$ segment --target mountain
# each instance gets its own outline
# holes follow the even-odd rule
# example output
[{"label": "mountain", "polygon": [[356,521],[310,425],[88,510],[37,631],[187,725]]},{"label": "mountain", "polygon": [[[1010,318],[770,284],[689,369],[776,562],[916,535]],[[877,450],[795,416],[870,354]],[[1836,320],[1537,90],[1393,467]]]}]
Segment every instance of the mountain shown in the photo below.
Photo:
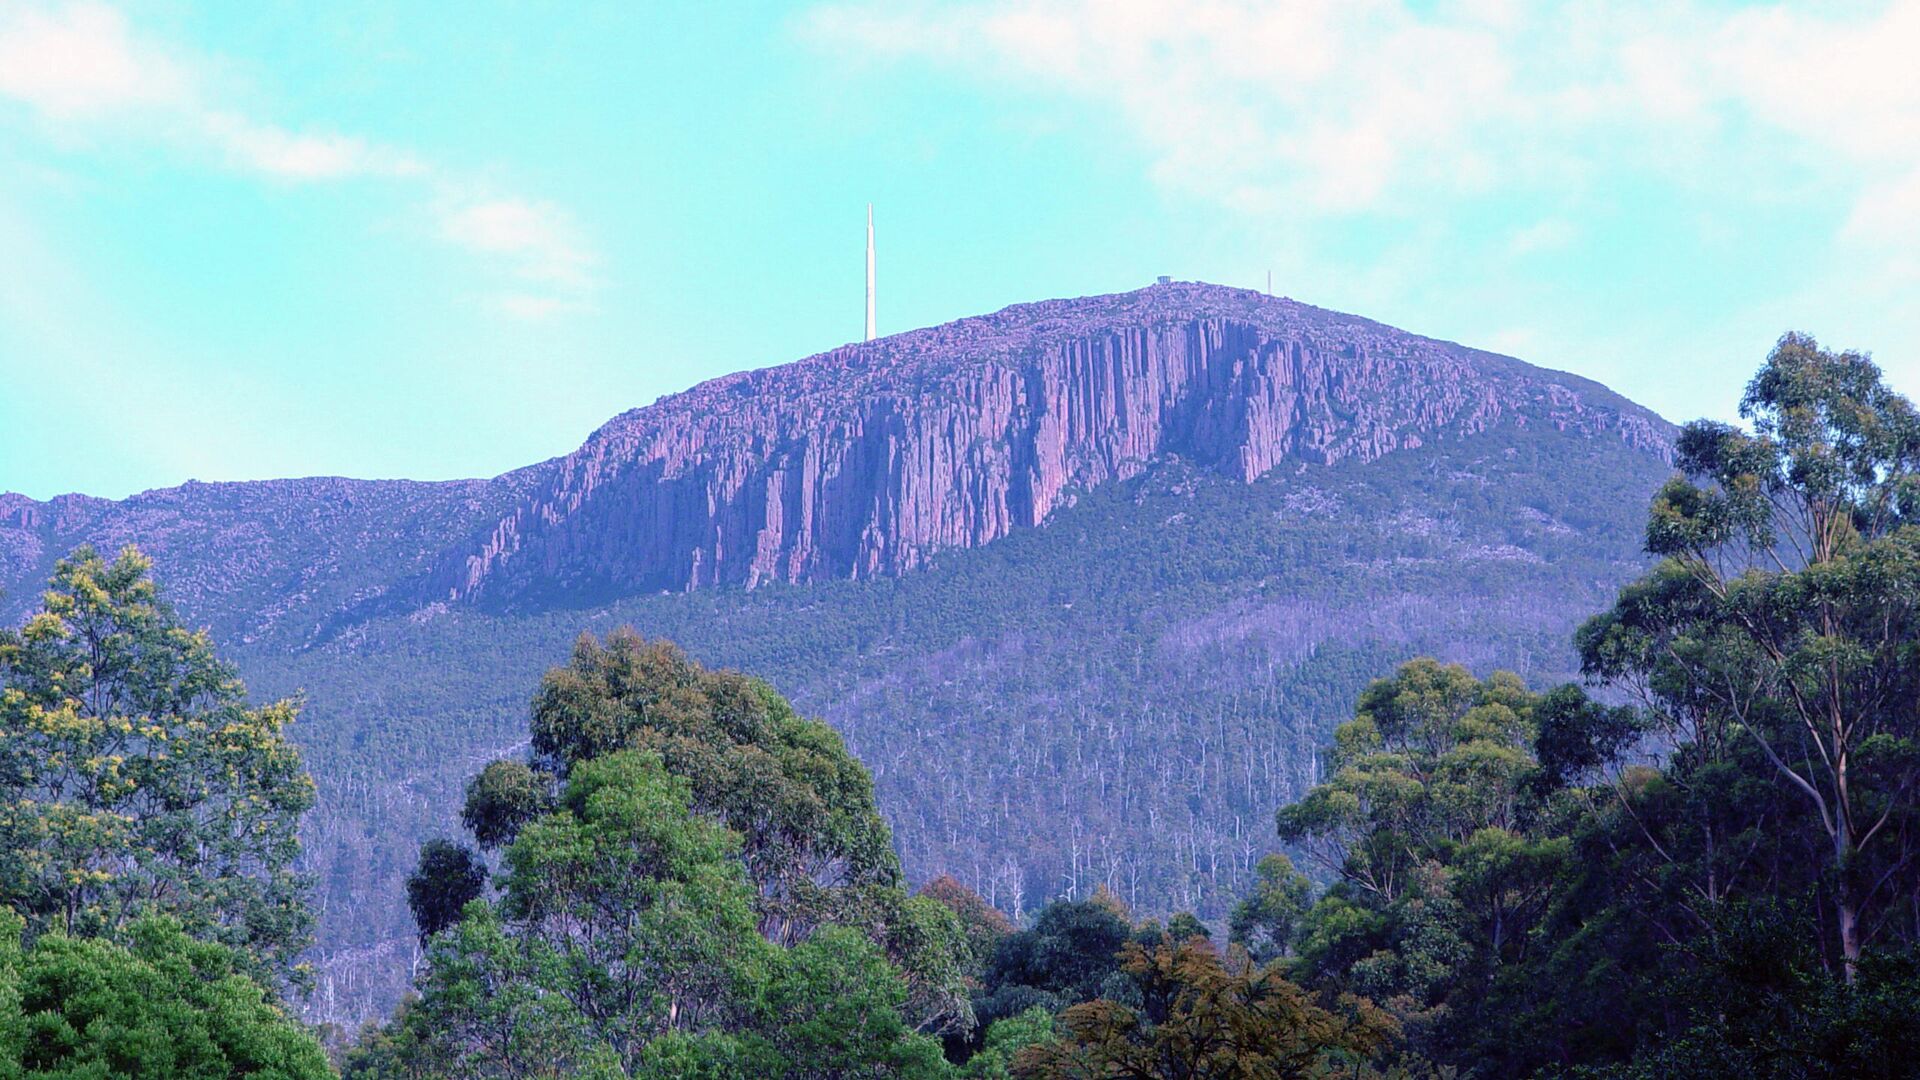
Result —
[{"label": "mountain", "polygon": [[1174,453],[1248,483],[1287,459],[1324,465],[1373,458],[1432,439],[1473,434],[1507,420],[1590,432],[1611,431],[1638,447],[1658,446],[1662,425],[1595,386],[1301,304],[1237,290],[1185,283],[1090,299],[1032,304],[829,352],[798,363],[721,378],[614,419],[542,477],[531,496],[436,566],[431,593],[450,601],[484,598],[502,603],[620,595],[638,590],[888,576],[916,569],[942,550],[976,547],[1044,521],[1083,492],[1138,476],[1156,459]]},{"label": "mountain", "polygon": [[399,885],[423,836],[453,831],[463,779],[487,760],[523,748],[527,695],[576,634],[626,624],[680,641],[705,661],[750,669],[838,727],[871,767],[910,874],[954,873],[1009,911],[1104,882],[1143,910],[1220,912],[1272,841],[1271,812],[1316,775],[1316,749],[1366,681],[1416,652],[1516,670],[1539,682],[1570,674],[1569,631],[1641,567],[1639,525],[1649,493],[1668,472],[1671,427],[1595,382],[1248,290],[1178,282],[1111,296],[1034,303],[715,380],[612,419],[568,456],[488,480],[429,483],[319,479],[185,486],[119,500],[0,496],[0,616],[18,619],[57,557],[81,542],[142,545],[187,616],[210,627],[260,696],[305,692],[301,740],[321,793],[304,835],[322,917],[316,1016],[350,1022],[389,1003],[404,984],[412,943]]}]

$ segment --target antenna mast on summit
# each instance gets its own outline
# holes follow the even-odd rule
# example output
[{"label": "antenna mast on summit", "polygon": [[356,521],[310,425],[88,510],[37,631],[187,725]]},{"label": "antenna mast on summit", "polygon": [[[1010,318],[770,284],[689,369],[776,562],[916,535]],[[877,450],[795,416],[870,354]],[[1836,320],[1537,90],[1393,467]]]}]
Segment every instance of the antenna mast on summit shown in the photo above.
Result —
[{"label": "antenna mast on summit", "polygon": [[875,298],[875,255],[872,204],[868,203],[867,208],[866,265],[866,317],[865,340],[870,341],[876,339]]}]

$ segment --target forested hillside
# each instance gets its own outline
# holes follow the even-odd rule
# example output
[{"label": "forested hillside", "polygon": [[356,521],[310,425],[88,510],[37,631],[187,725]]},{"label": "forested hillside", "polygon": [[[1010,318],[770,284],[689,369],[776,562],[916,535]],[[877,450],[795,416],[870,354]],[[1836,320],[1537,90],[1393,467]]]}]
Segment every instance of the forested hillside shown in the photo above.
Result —
[{"label": "forested hillside", "polygon": [[1244,486],[1170,460],[1131,485],[1092,495],[1047,525],[897,579],[665,594],[598,607],[510,618],[457,609],[426,619],[377,619],[314,651],[246,658],[255,684],[276,693],[307,689],[306,748],[317,776],[336,801],[307,828],[322,910],[352,910],[358,935],[338,945],[386,946],[385,960],[340,953],[336,994],[361,993],[363,974],[409,954],[404,911],[391,894],[413,853],[389,839],[446,827],[466,772],[524,745],[526,699],[536,674],[582,630],[626,626],[681,642],[704,661],[755,671],[840,729],[871,768],[910,877],[950,872],[1012,914],[1104,883],[1144,911],[1223,912],[1262,854],[1275,848],[1267,815],[1313,778],[1317,747],[1365,682],[1403,658],[1424,653],[1554,680],[1574,672],[1569,631],[1639,567],[1633,505],[1665,476],[1666,464],[1622,448],[1559,435],[1521,438],[1495,431],[1451,447],[1408,452],[1367,465],[1311,466]]},{"label": "forested hillside", "polygon": [[[82,540],[143,543],[187,617],[210,626],[259,694],[306,694],[293,732],[318,783],[303,859],[319,880],[316,1015],[349,1023],[391,1004],[417,954],[400,890],[420,838],[450,829],[464,779],[483,762],[524,749],[529,688],[580,631],[630,626],[680,642],[701,661],[752,670],[838,729],[870,767],[910,880],[948,872],[1012,915],[1103,885],[1141,911],[1223,914],[1274,840],[1269,812],[1315,779],[1319,744],[1369,678],[1421,652],[1550,679],[1574,670],[1569,630],[1642,568],[1640,506],[1669,470],[1666,426],[1591,382],[1237,289],[1180,286],[1018,308],[716,383],[610,423],[574,456],[495,479],[455,484],[341,481],[192,486],[117,503],[77,499],[5,508],[8,611],[25,611],[53,559]],[[754,520],[772,562],[742,564],[702,586],[621,561],[657,504],[713,515],[714,534],[687,534],[659,566],[688,566]],[[957,438],[940,409],[973,410],[1002,399],[1004,426]],[[711,402],[733,402],[746,436],[678,425]],[[844,549],[795,522],[829,523],[852,513],[874,539]],[[485,566],[484,588],[444,591],[448,567]],[[912,542],[911,560],[866,564],[856,556]],[[764,502],[740,519],[721,495],[745,491]],[[673,455],[675,474],[647,455],[696,429]],[[802,488],[826,501],[783,517]],[[820,373],[850,372],[852,392]]]},{"label": "forested hillside", "polygon": [[[188,629],[137,547],[108,559],[84,544],[61,561],[22,627],[0,629],[0,1064],[24,1076],[460,1078],[1037,1080],[1705,1076],[1902,1080],[1915,1074],[1920,983],[1920,416],[1867,359],[1788,334],[1745,390],[1742,426],[1696,420],[1675,440],[1676,470],[1647,501],[1641,569],[1570,634],[1581,683],[1416,656],[1366,680],[1348,707],[1283,712],[1343,675],[1315,661],[1451,643],[1382,632],[1359,613],[1409,591],[1446,551],[1450,604],[1388,607],[1396,622],[1529,656],[1529,635],[1475,616],[1482,609],[1523,615],[1524,566],[1584,563],[1531,534],[1410,526],[1424,499],[1369,500],[1378,467],[1338,488],[1346,513],[1324,503],[1345,464],[1232,487],[1169,462],[1079,503],[1047,527],[902,579],[775,592],[783,615],[862,643],[851,685],[880,641],[929,670],[918,688],[956,683],[952,635],[887,608],[966,595],[969,573],[1014,575],[998,558],[1055,568],[990,629],[1072,642],[1028,649],[1049,669],[1115,621],[1136,648],[1133,700],[1168,705],[1183,693],[1205,710],[1160,727],[1113,694],[1094,712],[1039,678],[990,703],[1050,719],[970,742],[1021,789],[1001,807],[936,786],[933,797],[990,823],[973,841],[1005,856],[1004,876],[909,878],[872,773],[839,734],[756,675],[706,666],[674,642],[624,626],[582,633],[527,684],[520,736],[447,790],[400,882],[343,887],[300,871],[317,784],[292,740],[302,702],[257,700],[207,632]],[[1234,714],[1187,655],[1198,601],[1251,557],[1271,572],[1236,590],[1342,616],[1344,644],[1284,660],[1288,638],[1251,603],[1212,642],[1265,639],[1270,708]],[[337,671],[366,656],[491,657],[534,623],[452,609],[332,642]],[[1494,451],[1440,477],[1435,453],[1398,456],[1436,499],[1532,522],[1552,511],[1599,532],[1569,501],[1473,499],[1478,484],[1542,496],[1488,463],[1537,472],[1541,462],[1492,431],[1462,443]],[[405,997],[393,965],[299,962],[313,936],[315,884],[378,920],[384,902],[405,910]],[[1264,784],[1277,790],[1267,836],[1288,850],[1210,866],[1205,796],[1226,805]],[[740,594],[711,591],[572,615],[646,618],[690,632],[735,626]],[[1306,775],[1260,774],[1259,732],[1286,731],[1311,750]],[[1138,863],[1088,859],[1080,843],[1104,798],[1130,829],[1113,845]],[[893,799],[917,797],[891,739],[939,751],[940,735],[891,729],[874,746],[894,760]],[[419,723],[357,753],[418,762]],[[1327,531],[1277,529],[1291,495],[1312,499]],[[1310,592],[1285,572],[1291,558],[1372,572],[1321,571],[1331,591]],[[355,1029],[296,1017],[371,1004],[397,1002]],[[1256,540],[1210,506],[1222,491],[1263,526]],[[1076,741],[1085,731],[1121,743],[1106,769]],[[1078,572],[1139,551],[1144,574]],[[362,701],[400,671],[360,667]],[[311,865],[359,858],[352,846],[306,851]],[[1037,562],[1049,536],[1089,557]],[[1233,851],[1270,847],[1249,824]]]}]

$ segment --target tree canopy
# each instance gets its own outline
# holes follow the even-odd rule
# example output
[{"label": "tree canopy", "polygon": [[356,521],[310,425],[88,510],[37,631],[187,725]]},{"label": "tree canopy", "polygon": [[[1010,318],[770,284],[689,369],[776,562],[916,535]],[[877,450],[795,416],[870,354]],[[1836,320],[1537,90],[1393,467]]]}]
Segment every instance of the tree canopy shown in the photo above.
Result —
[{"label": "tree canopy", "polygon": [[532,763],[494,762],[471,783],[463,816],[484,846],[505,843],[550,800],[550,791],[582,764],[621,750],[645,751],[685,785],[691,811],[728,828],[738,839],[734,854],[751,882],[754,914],[761,932],[777,944],[797,945],[823,924],[863,928],[908,981],[907,1009],[915,1027],[934,1032],[966,1031],[974,1025],[966,989],[966,948],[956,914],[935,899],[907,895],[889,832],[875,805],[871,776],[829,726],[802,717],[767,683],[739,673],[706,669],[670,642],[647,640],[625,628],[599,639],[583,634],[567,663],[547,672],[532,700]]},{"label": "tree canopy", "polygon": [[553,809],[526,823],[504,854],[500,900],[473,899],[459,920],[434,935],[419,995],[374,1052],[354,1058],[352,1075],[530,1077],[546,1075],[876,1077],[936,1075],[941,1062],[938,1042],[914,1032],[903,1014],[911,996],[907,983],[862,931],[828,926],[787,948],[761,934],[737,833],[692,811],[690,782],[672,774],[652,750],[619,750],[574,764]]},{"label": "tree canopy", "polygon": [[123,927],[125,943],[70,937],[58,929],[38,935],[30,947],[22,947],[23,919],[0,908],[0,1076],[32,1080],[91,1080],[108,1076],[142,1080],[319,1080],[335,1075],[314,1035],[274,1004],[269,994],[244,972],[247,963],[227,947],[190,938],[175,918],[143,917]]},{"label": "tree canopy", "polygon": [[1024,1048],[1013,1060],[1013,1074],[1028,1080],[1078,1080],[1090,1077],[1130,1077],[1145,1080],[1184,1080],[1198,1076],[1218,1080],[1280,1080],[1374,1076],[1369,1061],[1392,1043],[1396,1030],[1391,1020],[1365,1003],[1351,1002],[1346,1012],[1321,1008],[1273,966],[1254,966],[1242,951],[1223,956],[1203,940],[1191,938],[1183,942],[1164,941],[1150,949],[1129,941],[1122,955],[1122,970],[1136,983],[1137,1005],[1103,999],[1067,1007],[1057,1021],[1061,1037]]},{"label": "tree canopy", "polygon": [[57,931],[75,937],[117,933],[148,914],[173,915],[190,934],[236,947],[255,972],[277,987],[294,977],[295,958],[311,938],[305,879],[295,870],[299,816],[313,804],[313,786],[285,732],[298,711],[291,701],[253,708],[233,668],[217,658],[208,635],[188,629],[160,594],[149,560],[131,547],[110,562],[85,546],[59,562],[40,609],[19,630],[0,630],[0,902],[26,917],[29,934]]},{"label": "tree canopy", "polygon": [[1920,776],[1920,497],[1920,414],[1884,384],[1878,369],[1861,353],[1831,353],[1803,334],[1784,336],[1747,388],[1740,407],[1752,430],[1707,420],[1688,425],[1678,442],[1679,473],[1656,496],[1647,526],[1647,548],[1663,561],[1579,633],[1586,670],[1634,691],[1669,738],[1686,741],[1708,766],[1757,750],[1793,797],[1780,807],[1827,852],[1816,882],[1823,935],[1848,978],[1868,943],[1891,937],[1911,941],[1920,930],[1920,899],[1913,870],[1920,843],[1912,796]]}]

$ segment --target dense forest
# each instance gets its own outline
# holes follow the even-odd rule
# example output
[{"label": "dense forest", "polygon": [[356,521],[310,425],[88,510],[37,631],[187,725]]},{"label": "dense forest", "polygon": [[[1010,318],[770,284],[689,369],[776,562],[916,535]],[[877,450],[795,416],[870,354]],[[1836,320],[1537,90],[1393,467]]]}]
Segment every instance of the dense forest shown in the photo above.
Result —
[{"label": "dense forest", "polygon": [[366,1000],[390,1002],[415,950],[401,890],[418,840],[453,830],[466,778],[489,759],[525,750],[529,690],[583,628],[602,634],[624,625],[677,643],[704,663],[752,672],[839,731],[870,772],[910,881],[950,874],[1011,915],[1024,917],[1053,898],[1083,899],[1102,884],[1139,910],[1223,919],[1276,843],[1270,814],[1312,784],[1319,745],[1370,679],[1417,654],[1554,681],[1577,674],[1571,630],[1645,566],[1637,556],[1640,509],[1669,470],[1662,459],[1624,445],[1540,427],[1502,427],[1365,462],[1287,466],[1249,485],[1173,458],[1133,481],[1089,493],[1046,523],[898,577],[643,595],[600,607],[503,617],[456,608],[425,618],[383,617],[311,650],[250,649],[238,657],[251,685],[277,695],[307,694],[298,740],[322,792],[304,833],[322,912],[320,990],[314,1014],[357,1024]]},{"label": "dense forest", "polygon": [[[298,959],[313,933],[296,832],[315,790],[287,733],[303,703],[252,704],[235,671],[167,605],[144,556],[79,550],[60,564],[38,610],[0,644],[0,1077],[875,1077],[1060,1078],[1911,1076],[1920,1070],[1920,555],[1920,417],[1866,358],[1787,335],[1745,389],[1742,426],[1694,422],[1644,520],[1650,567],[1577,630],[1578,683],[1421,658],[1375,673],[1289,801],[1264,808],[1278,853],[1255,859],[1231,905],[1148,919],[1095,863],[1072,894],[1032,908],[981,895],[980,878],[956,872],[910,889],[871,774],[832,727],[804,716],[762,678],[703,666],[672,642],[622,629],[587,633],[532,686],[527,728],[495,760],[472,762],[453,834],[422,844],[402,894],[423,950],[410,995],[392,1016],[355,1031],[309,1029],[293,1011],[313,981]],[[1071,773],[1044,753],[1029,762],[1037,783]]]},{"label": "dense forest", "polygon": [[316,784],[296,868],[313,876],[314,984],[302,1017],[349,1027],[393,1011],[423,957],[403,893],[421,841],[456,832],[465,783],[486,762],[526,750],[529,691],[579,634],[625,627],[676,643],[705,665],[751,672],[840,733],[867,769],[910,884],[949,873],[1015,919],[1103,886],[1142,913],[1223,919],[1278,844],[1269,817],[1319,779],[1319,749],[1371,679],[1420,654],[1550,684],[1576,676],[1575,625],[1648,567],[1640,536],[1645,500],[1671,471],[1673,426],[1590,380],[1248,290],[1172,282],[1126,293],[1028,304],[718,380],[614,417],[567,455],[486,480],[429,482],[319,478],[181,485],[111,501],[74,494],[43,502],[0,493],[0,624],[24,620],[59,558],[86,543],[107,554],[137,544],[189,626],[206,627],[256,695],[303,702],[290,736]]}]

